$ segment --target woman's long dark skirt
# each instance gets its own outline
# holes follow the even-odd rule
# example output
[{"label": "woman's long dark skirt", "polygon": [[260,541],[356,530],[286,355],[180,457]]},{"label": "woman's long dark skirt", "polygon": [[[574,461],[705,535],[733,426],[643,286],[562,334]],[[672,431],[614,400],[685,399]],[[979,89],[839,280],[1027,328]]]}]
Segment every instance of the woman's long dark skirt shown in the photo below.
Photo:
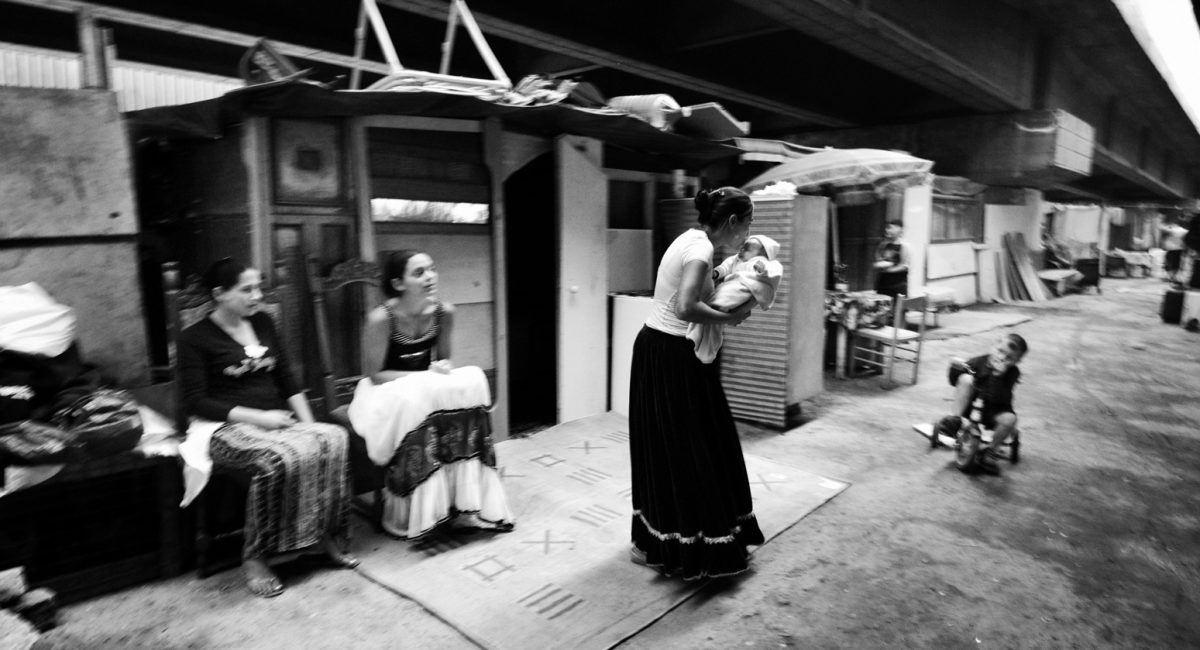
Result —
[{"label": "woman's long dark skirt", "polygon": [[647,564],[687,579],[732,575],[747,569],[746,546],[762,544],[764,539],[755,517],[740,441],[715,364],[702,364],[696,357],[690,340],[644,327],[635,340],[631,367],[629,419],[633,498],[632,543],[645,555]]}]

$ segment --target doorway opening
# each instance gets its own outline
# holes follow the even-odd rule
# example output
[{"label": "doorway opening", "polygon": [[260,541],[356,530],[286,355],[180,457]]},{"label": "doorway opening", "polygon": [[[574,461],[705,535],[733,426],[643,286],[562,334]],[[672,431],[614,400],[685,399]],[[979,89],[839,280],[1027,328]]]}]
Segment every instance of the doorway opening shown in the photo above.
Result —
[{"label": "doorway opening", "polygon": [[876,249],[883,238],[885,222],[888,210],[886,201],[876,201],[862,205],[839,206],[836,212],[838,241],[833,243],[839,247],[841,262],[846,265],[845,276],[851,291],[870,290],[874,288],[875,275],[873,265]]},{"label": "doorway opening", "polygon": [[555,424],[557,420],[557,288],[558,280],[556,200],[556,173],[553,154],[545,154],[511,175],[505,185],[505,245],[507,288],[507,300],[510,432],[514,436],[528,435]]}]

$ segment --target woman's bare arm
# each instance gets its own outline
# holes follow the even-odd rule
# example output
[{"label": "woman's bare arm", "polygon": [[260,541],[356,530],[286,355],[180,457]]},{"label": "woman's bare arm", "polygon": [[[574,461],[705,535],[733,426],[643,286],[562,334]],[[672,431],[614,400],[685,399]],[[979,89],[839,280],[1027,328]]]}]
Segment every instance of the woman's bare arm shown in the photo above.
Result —
[{"label": "woman's bare arm", "polygon": [[383,366],[387,350],[390,333],[390,324],[388,315],[384,307],[377,307],[369,312],[365,320],[361,340],[361,353],[360,362],[363,373],[368,376],[377,384],[384,383],[408,374],[403,371],[377,370]]},{"label": "woman's bare arm", "polygon": [[443,313],[441,323],[441,329],[438,337],[435,359],[446,361],[451,361],[451,341],[454,323],[455,307],[449,303],[443,303]]},{"label": "woman's bare arm", "polygon": [[708,265],[699,260],[693,260],[684,266],[675,306],[675,316],[684,321],[703,324],[738,324],[748,316],[754,305],[754,301],[748,301],[731,312],[726,313],[716,309],[705,303],[701,295],[708,272]]}]

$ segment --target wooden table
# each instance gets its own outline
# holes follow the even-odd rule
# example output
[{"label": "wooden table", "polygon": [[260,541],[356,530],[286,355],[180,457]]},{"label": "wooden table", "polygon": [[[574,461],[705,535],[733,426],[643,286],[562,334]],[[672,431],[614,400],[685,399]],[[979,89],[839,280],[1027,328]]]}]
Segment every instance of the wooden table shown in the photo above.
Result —
[{"label": "wooden table", "polygon": [[889,296],[873,291],[826,291],[825,302],[825,320],[837,323],[837,341],[835,375],[838,380],[846,378],[847,354],[849,332],[864,327],[879,327],[885,324],[892,311],[893,299]]}]

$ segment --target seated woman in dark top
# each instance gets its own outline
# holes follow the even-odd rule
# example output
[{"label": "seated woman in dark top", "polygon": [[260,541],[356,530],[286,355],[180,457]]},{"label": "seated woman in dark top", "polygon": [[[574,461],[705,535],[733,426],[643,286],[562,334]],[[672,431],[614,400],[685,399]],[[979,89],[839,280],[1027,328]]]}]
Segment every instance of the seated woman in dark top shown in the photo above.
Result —
[{"label": "seated woman in dark top", "polygon": [[390,252],[383,264],[383,292],[386,300],[368,314],[362,338],[362,368],[378,370],[359,383],[348,413],[355,432],[364,439],[371,461],[387,468],[382,508],[382,527],[391,534],[408,539],[419,538],[452,519],[459,525],[507,530],[512,528],[512,517],[497,468],[490,421],[491,397],[486,377],[477,366],[455,368],[450,360],[450,342],[455,309],[437,299],[438,275],[431,256],[415,251]]},{"label": "seated woman in dark top", "polygon": [[242,471],[250,477],[244,536],[243,566],[249,591],[266,598],[278,595],[284,588],[268,566],[268,560],[282,560],[301,552],[326,553],[338,566],[353,567],[359,562],[347,553],[349,503],[347,437],[342,427],[315,422],[305,397],[294,381],[285,351],[268,315],[259,311],[262,296],[260,273],[227,258],[213,265],[203,279],[217,306],[209,316],[185,330],[179,340],[179,353],[185,407],[192,416],[226,423],[212,434],[210,452],[214,466]]}]

